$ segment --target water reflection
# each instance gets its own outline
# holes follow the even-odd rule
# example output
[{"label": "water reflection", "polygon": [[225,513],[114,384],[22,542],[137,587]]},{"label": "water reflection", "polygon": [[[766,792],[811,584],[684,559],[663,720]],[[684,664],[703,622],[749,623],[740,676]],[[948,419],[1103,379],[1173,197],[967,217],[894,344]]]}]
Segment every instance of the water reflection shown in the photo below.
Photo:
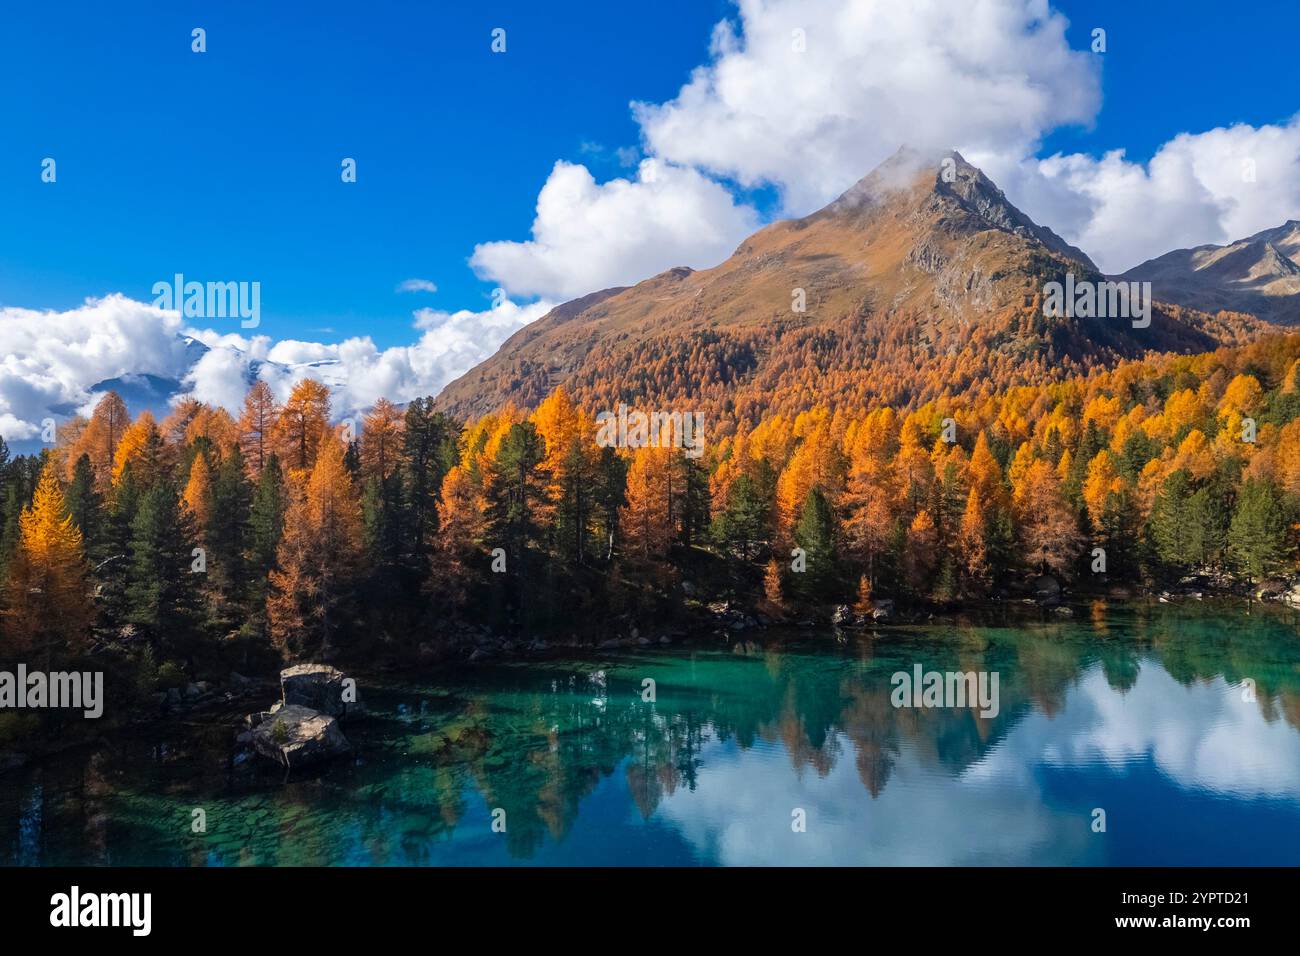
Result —
[{"label": "water reflection", "polygon": [[[8,863],[322,864],[783,864],[981,864],[1300,863],[1300,643],[1295,614],[1162,606],[1118,609],[1096,606],[1077,619],[1046,624],[892,629],[872,639],[790,635],[718,649],[629,654],[588,661],[475,668],[427,685],[388,685],[370,694],[376,718],[348,729],[360,759],[312,778],[290,780],[231,766],[224,733],[163,743],[121,743],[0,780],[0,859]],[[986,720],[973,709],[897,709],[890,703],[890,675],[919,663],[929,671],[996,671],[1000,676],[1000,712]],[[208,833],[189,833],[190,808],[207,809]],[[1091,830],[1095,808],[1106,810],[1106,833]],[[506,832],[492,832],[493,810],[505,810]],[[806,833],[790,828],[796,808],[807,817]],[[655,702],[641,699],[646,678],[655,681]]]}]

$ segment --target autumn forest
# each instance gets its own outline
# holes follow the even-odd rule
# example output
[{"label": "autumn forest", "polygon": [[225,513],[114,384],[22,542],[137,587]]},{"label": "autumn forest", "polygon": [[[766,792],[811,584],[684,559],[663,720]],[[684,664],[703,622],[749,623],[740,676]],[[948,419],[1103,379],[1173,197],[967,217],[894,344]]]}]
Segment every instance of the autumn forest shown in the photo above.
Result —
[{"label": "autumn forest", "polygon": [[694,459],[673,448],[600,448],[594,416],[559,387],[530,412],[510,405],[470,423],[454,421],[421,398],[400,408],[382,400],[357,422],[334,420],[326,386],[303,379],[281,405],[262,381],[250,388],[239,416],[185,399],[161,422],[146,412],[133,419],[117,394],[104,394],[88,418],[67,421],[54,447],[34,456],[0,455],[0,570],[4,584],[0,658],[66,662],[94,654],[127,670],[143,687],[224,668],[271,668],[283,660],[428,656],[454,650],[457,629],[486,628],[517,640],[554,636],[594,642],[634,627],[686,627],[708,601],[735,600],[775,620],[818,617],[840,604],[866,612],[885,599],[903,609],[1007,598],[1016,583],[1046,573],[1076,588],[1160,588],[1193,573],[1245,587],[1296,570],[1300,519],[1300,334],[1194,356],[1160,355],[1057,382],[905,408],[809,408],[756,421],[707,422],[705,455]]}]

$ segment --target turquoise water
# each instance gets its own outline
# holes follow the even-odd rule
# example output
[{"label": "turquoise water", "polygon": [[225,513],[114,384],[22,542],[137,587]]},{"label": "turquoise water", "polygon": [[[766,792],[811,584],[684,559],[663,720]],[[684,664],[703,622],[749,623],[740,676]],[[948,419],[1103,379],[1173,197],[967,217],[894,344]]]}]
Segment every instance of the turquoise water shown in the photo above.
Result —
[{"label": "turquoise water", "polygon": [[[812,632],[772,634],[730,647],[659,647],[565,660],[459,668],[416,681],[361,682],[372,718],[345,726],[356,756],[306,777],[231,762],[229,726],[169,727],[165,740],[128,739],[0,777],[0,862],[7,864],[225,865],[798,864],[872,865],[1015,864],[1300,864],[1300,615],[1274,608],[1097,605],[1068,620],[1008,626],[978,624],[879,629],[876,636]],[[891,675],[920,663],[924,670],[997,672],[1000,712],[987,720],[968,708],[897,708],[891,702]],[[206,833],[191,832],[195,808],[206,815]],[[646,678],[654,680],[655,701],[641,699]]]}]

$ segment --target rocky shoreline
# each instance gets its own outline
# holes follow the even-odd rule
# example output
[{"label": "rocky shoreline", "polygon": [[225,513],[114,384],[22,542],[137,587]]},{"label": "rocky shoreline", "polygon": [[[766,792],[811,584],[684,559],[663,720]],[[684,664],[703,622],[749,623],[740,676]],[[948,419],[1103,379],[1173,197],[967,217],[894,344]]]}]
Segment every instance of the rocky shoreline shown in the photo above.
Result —
[{"label": "rocky shoreline", "polygon": [[1069,619],[1079,605],[1098,600],[1119,601],[1143,600],[1167,603],[1191,600],[1228,599],[1277,603],[1300,611],[1300,577],[1291,580],[1277,579],[1254,586],[1207,571],[1186,576],[1166,586],[1135,586],[1101,583],[1089,588],[1068,588],[1051,575],[1041,575],[998,590],[985,600],[919,604],[901,608],[891,599],[875,600],[867,610],[843,604],[806,609],[801,613],[779,615],[751,600],[692,601],[693,620],[673,627],[648,627],[628,614],[610,620],[606,627],[613,635],[597,641],[558,637],[519,638],[497,634],[487,627],[461,622],[450,630],[447,641],[436,650],[431,644],[420,645],[419,662],[432,664],[449,660],[476,663],[569,651],[613,650],[718,640],[726,642],[741,634],[774,628],[866,630],[881,625],[920,625],[939,623],[970,614],[1038,613]]},{"label": "rocky shoreline", "polygon": [[[459,664],[480,664],[685,644],[704,645],[730,644],[769,630],[811,630],[819,627],[870,638],[880,626],[920,626],[949,623],[972,616],[1069,618],[1092,600],[1173,603],[1226,599],[1275,604],[1300,611],[1300,579],[1270,581],[1251,586],[1206,572],[1185,577],[1165,587],[1129,587],[1114,585],[1071,590],[1049,575],[1040,576],[998,592],[985,601],[898,607],[891,599],[876,600],[868,611],[845,605],[832,605],[779,616],[751,601],[691,601],[692,619],[674,627],[646,628],[627,614],[608,621],[604,640],[549,636],[523,639],[496,634],[488,628],[460,622],[449,629],[436,649],[423,644],[415,660],[395,657],[373,661],[369,669],[376,673]],[[331,663],[301,663],[281,670],[277,682],[231,672],[224,681],[202,680],[154,692],[149,698],[155,708],[104,730],[105,734],[168,720],[232,726],[235,764],[258,759],[288,770],[321,763],[352,751],[342,724],[366,714],[356,682]],[[88,736],[0,750],[0,774],[74,748],[96,745],[104,736]],[[278,689],[278,700],[264,709],[247,709]]]}]

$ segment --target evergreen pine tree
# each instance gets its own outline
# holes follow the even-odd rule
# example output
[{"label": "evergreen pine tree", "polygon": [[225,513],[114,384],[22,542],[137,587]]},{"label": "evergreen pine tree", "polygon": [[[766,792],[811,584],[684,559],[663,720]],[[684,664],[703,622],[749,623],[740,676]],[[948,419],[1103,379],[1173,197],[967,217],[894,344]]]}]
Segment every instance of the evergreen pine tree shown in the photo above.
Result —
[{"label": "evergreen pine tree", "polygon": [[192,570],[194,533],[191,518],[182,505],[179,494],[169,481],[159,480],[141,497],[136,515],[131,524],[131,559],[127,596],[128,600],[127,621],[138,628],[149,642],[158,660],[184,661],[192,672],[199,635],[201,578]]},{"label": "evergreen pine tree", "polygon": [[509,596],[520,613],[521,624],[526,613],[534,553],[542,541],[542,529],[538,521],[539,507],[544,500],[545,476],[540,467],[544,454],[544,444],[532,422],[514,423],[507,432],[489,469],[486,543],[491,548],[504,548],[507,563],[504,578]]},{"label": "evergreen pine tree", "polygon": [[254,491],[247,477],[248,469],[239,445],[233,445],[221,459],[211,483],[210,498],[211,506],[204,534],[207,550],[208,589],[213,602],[212,617],[218,633],[223,635],[239,629],[249,616],[253,580],[250,559],[253,540],[250,512]]},{"label": "evergreen pine tree", "polygon": [[831,599],[837,587],[839,576],[834,544],[835,522],[830,503],[819,488],[813,487],[806,497],[793,533],[795,543],[805,551],[805,571],[792,577],[799,596],[810,602],[823,602]]},{"label": "evergreen pine tree", "polygon": [[1278,571],[1284,561],[1287,524],[1280,496],[1272,482],[1265,479],[1248,478],[1242,487],[1227,536],[1227,551],[1234,568],[1256,582]]},{"label": "evergreen pine tree", "polygon": [[96,488],[94,471],[88,454],[83,453],[74,465],[73,475],[65,494],[69,513],[82,534],[87,553],[93,561],[98,557],[104,526],[104,515],[102,498]]},{"label": "evergreen pine tree", "polygon": [[759,552],[760,546],[769,539],[768,520],[771,510],[771,503],[761,497],[756,483],[748,474],[741,474],[731,486],[726,507],[718,513],[714,521],[712,531],[714,540],[720,548],[744,561],[752,560]]}]

